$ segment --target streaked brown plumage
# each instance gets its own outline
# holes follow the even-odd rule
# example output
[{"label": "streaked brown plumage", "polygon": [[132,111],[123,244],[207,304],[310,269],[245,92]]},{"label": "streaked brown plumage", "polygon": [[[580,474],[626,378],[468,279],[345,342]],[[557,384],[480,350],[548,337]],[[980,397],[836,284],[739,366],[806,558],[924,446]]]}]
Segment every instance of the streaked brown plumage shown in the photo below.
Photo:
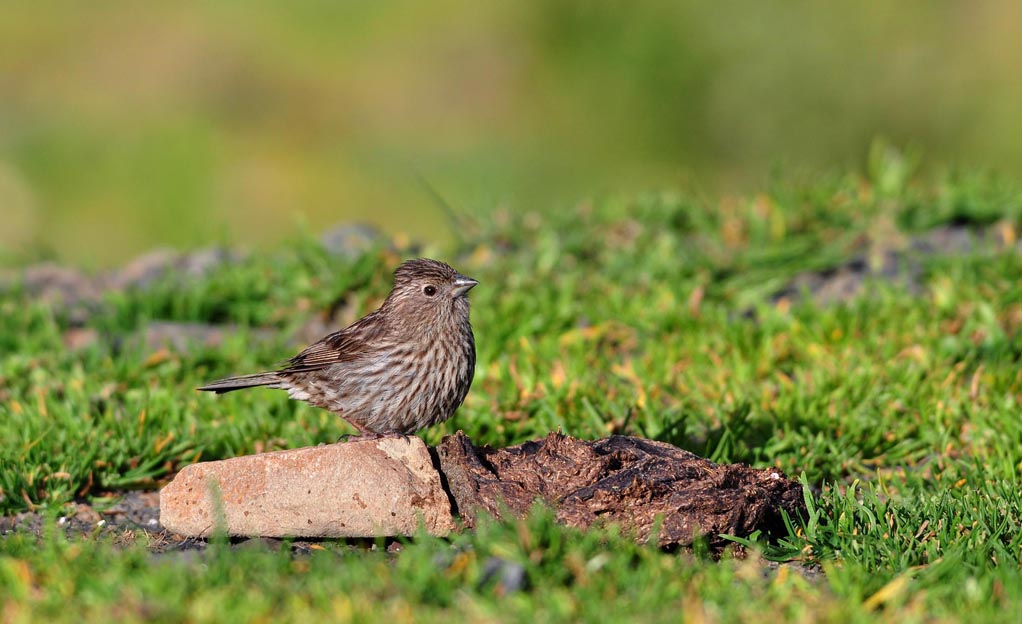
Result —
[{"label": "streaked brown plumage", "polygon": [[436,260],[418,259],[405,262],[395,271],[394,287],[380,308],[342,330],[326,336],[291,359],[289,365],[281,370],[227,378],[197,389],[219,393],[256,386],[287,390],[291,397],[337,413],[364,435],[409,434],[448,419],[463,401],[471,385],[475,366],[474,338],[469,319],[467,292],[479,282]]}]

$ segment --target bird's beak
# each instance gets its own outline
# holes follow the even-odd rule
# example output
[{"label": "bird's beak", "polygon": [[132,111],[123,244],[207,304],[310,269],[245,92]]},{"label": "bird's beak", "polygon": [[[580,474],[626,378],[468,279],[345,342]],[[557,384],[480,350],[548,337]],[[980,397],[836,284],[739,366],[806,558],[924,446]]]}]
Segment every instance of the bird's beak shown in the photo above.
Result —
[{"label": "bird's beak", "polygon": [[463,295],[479,283],[477,280],[457,273],[454,280],[454,287],[453,292],[455,296]]}]

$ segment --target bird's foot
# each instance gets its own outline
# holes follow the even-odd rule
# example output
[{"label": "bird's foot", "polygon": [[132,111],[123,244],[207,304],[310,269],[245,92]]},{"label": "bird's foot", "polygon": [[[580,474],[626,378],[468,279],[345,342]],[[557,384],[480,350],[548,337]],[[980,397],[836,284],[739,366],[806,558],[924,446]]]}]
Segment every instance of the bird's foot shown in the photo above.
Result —
[{"label": "bird's foot", "polygon": [[388,438],[399,438],[404,439],[409,444],[412,436],[411,434],[396,432],[386,432],[382,433],[369,431],[361,431],[356,434],[345,434],[339,437],[337,442],[362,441],[371,441]]}]

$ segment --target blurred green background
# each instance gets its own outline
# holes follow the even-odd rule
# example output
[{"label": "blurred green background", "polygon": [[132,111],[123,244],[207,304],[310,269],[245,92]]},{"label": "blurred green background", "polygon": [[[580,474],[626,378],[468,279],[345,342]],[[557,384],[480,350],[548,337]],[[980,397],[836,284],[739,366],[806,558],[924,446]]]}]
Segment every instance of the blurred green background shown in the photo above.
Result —
[{"label": "blurred green background", "polygon": [[157,245],[192,247],[221,242],[258,248],[291,235],[303,224],[315,231],[341,221],[360,220],[425,240],[443,242],[451,235],[444,210],[562,209],[583,196],[677,186],[714,194],[748,191],[775,173],[804,175],[861,163],[876,136],[920,153],[930,166],[967,164],[1022,178],[1022,4],[1005,0],[978,3],[905,1],[896,3],[539,1],[529,3],[260,1],[212,0],[174,3],[18,1],[0,5],[0,262],[13,263],[47,257],[98,269]]}]

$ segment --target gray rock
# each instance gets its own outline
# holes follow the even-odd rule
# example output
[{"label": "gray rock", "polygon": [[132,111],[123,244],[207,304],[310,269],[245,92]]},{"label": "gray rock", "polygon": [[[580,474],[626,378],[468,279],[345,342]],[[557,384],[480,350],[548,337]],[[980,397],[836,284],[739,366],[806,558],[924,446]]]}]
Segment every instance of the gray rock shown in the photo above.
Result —
[{"label": "gray rock", "polygon": [[[165,347],[179,353],[191,353],[196,346],[210,348],[220,348],[228,337],[241,331],[240,327],[233,324],[221,325],[168,321],[151,321],[135,339],[141,341],[148,351],[155,351]],[[259,341],[271,341],[274,337],[274,331],[262,328],[249,329],[251,337]]]},{"label": "gray rock", "polygon": [[28,267],[24,271],[22,277],[22,283],[26,293],[31,297],[39,301],[52,305],[74,306],[83,303],[91,303],[99,297],[100,291],[88,276],[75,269],[61,266],[51,262],[47,262]]},{"label": "gray rock", "polygon": [[137,257],[124,266],[97,278],[105,290],[122,290],[137,289],[144,290],[169,275],[174,275],[185,281],[201,278],[222,265],[235,262],[240,258],[239,254],[223,248],[209,248],[188,252],[179,252],[169,249],[158,249]]},{"label": "gray rock", "polygon": [[449,500],[425,443],[415,436],[363,440],[239,457],[187,466],[160,493],[160,523],[173,533],[204,538],[220,530],[236,536],[289,537],[364,537],[414,534],[421,523],[430,534],[445,535],[455,528]]},{"label": "gray rock", "polygon": [[387,239],[380,230],[372,225],[360,223],[347,223],[333,227],[322,234],[320,240],[323,247],[330,254],[341,258],[353,259],[375,247]]},{"label": "gray rock", "polygon": [[486,560],[479,584],[480,589],[496,579],[495,590],[497,594],[502,596],[508,594],[527,590],[527,576],[525,567],[520,563],[497,557],[491,557]]},{"label": "gray rock", "polygon": [[[30,266],[19,272],[6,271],[0,274],[0,293],[20,285],[28,297],[59,309],[72,327],[81,327],[104,306],[102,298],[111,291],[144,290],[169,277],[182,284],[202,277],[224,264],[235,262],[243,256],[236,252],[221,248],[208,248],[186,253],[162,249],[139,256],[121,268],[90,275],[75,269],[48,262]],[[67,338],[73,348],[83,348],[95,342],[96,336],[74,335]]]},{"label": "gray rock", "polygon": [[995,252],[1010,248],[1022,250],[1022,242],[1017,235],[1013,224],[1005,220],[984,228],[953,224],[941,226],[902,241],[878,240],[866,239],[862,244],[871,247],[869,253],[860,253],[834,267],[824,270],[803,272],[795,275],[789,283],[772,297],[774,301],[800,299],[804,293],[817,304],[826,305],[848,302],[868,291],[870,282],[885,282],[917,294],[923,290],[924,260],[929,257],[944,257],[986,252]]}]

